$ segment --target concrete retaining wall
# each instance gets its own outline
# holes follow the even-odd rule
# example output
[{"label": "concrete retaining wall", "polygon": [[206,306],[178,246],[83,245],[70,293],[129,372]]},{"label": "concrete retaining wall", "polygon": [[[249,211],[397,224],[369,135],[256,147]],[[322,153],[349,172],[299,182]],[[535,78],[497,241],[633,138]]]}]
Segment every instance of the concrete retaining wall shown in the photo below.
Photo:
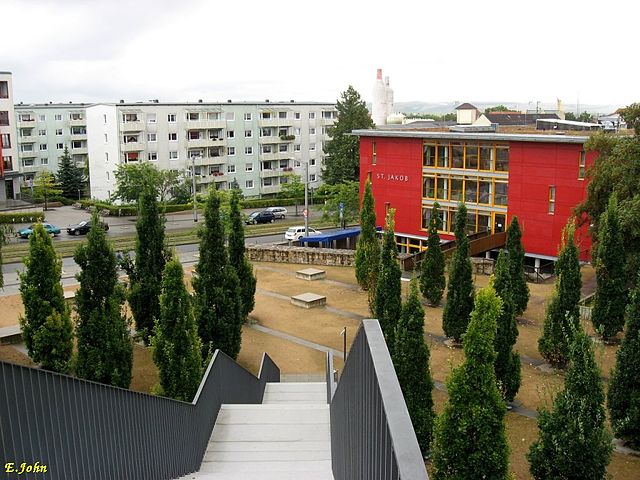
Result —
[{"label": "concrete retaining wall", "polygon": [[288,246],[284,245],[252,245],[247,247],[246,251],[248,258],[252,261],[282,263],[291,263],[328,266],[355,266],[355,250],[342,250],[322,248]]}]

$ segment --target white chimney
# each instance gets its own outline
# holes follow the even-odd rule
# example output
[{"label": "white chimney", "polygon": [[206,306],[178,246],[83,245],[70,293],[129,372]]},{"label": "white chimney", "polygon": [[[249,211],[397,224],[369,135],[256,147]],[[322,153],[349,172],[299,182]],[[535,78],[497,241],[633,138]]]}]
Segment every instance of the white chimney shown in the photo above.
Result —
[{"label": "white chimney", "polygon": [[377,78],[373,90],[372,113],[372,120],[377,125],[383,125],[386,123],[387,111],[387,106],[386,108],[387,101],[385,84],[382,79],[382,69],[377,69]]},{"label": "white chimney", "polygon": [[394,101],[394,93],[390,85],[388,75],[385,78],[385,89],[386,117],[388,117],[394,113],[393,105]]}]

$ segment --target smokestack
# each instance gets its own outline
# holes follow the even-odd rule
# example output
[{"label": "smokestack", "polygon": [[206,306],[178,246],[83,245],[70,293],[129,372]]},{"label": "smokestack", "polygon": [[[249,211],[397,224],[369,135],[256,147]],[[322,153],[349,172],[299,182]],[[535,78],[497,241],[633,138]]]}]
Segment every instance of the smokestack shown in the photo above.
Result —
[{"label": "smokestack", "polygon": [[385,125],[387,116],[387,97],[385,85],[382,79],[382,69],[377,69],[377,76],[373,90],[372,113],[372,120],[377,125]]},{"label": "smokestack", "polygon": [[561,99],[557,99],[557,113],[558,117],[562,120],[565,120],[565,114],[562,103]]},{"label": "smokestack", "polygon": [[377,80],[382,80],[382,69],[378,68],[380,69],[377,69]]}]

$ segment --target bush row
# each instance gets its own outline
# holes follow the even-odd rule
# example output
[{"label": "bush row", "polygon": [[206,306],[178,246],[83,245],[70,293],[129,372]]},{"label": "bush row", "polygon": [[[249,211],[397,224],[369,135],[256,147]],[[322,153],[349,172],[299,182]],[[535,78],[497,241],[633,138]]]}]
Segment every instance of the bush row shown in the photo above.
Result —
[{"label": "bush row", "polygon": [[43,212],[33,211],[28,212],[2,213],[0,213],[0,224],[5,224],[28,223],[39,222],[43,221],[45,217]]}]

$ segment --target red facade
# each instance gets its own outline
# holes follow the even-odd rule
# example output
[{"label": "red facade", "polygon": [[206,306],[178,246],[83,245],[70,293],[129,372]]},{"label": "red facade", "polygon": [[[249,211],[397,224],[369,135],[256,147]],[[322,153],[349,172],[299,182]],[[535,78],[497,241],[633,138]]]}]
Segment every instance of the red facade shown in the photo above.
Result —
[{"label": "red facade", "polygon": [[[582,143],[544,142],[505,140],[503,135],[502,142],[509,145],[508,198],[507,203],[507,223],[513,215],[518,217],[523,233],[523,244],[527,254],[543,257],[556,257],[561,241],[562,231],[572,213],[574,207],[586,197],[587,180],[579,178],[581,171],[580,159],[582,154],[585,169],[592,165],[597,154],[591,152],[583,153],[584,147]],[[383,225],[386,208],[396,208],[395,229],[397,234],[425,237],[427,232],[422,228],[422,183],[423,171],[422,160],[424,137],[411,137],[368,136],[362,135],[360,141],[360,170],[361,192],[367,177],[371,179],[376,206],[377,224]],[[577,231],[576,239],[583,261],[589,258],[590,241],[586,226]],[[550,186],[555,188],[553,213],[550,213]],[[474,142],[474,137],[469,135],[468,139]]]}]

